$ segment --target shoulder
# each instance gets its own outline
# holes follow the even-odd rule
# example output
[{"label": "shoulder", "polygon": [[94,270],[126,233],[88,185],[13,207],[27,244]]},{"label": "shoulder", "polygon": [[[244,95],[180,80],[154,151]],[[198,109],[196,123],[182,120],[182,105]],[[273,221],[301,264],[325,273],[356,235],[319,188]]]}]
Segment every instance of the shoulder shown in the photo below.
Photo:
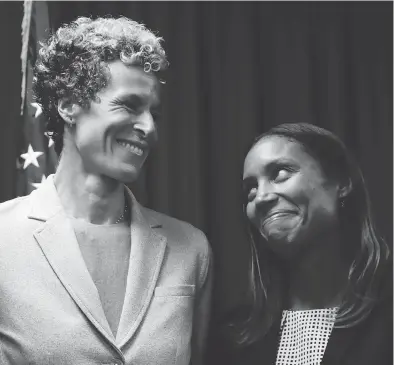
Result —
[{"label": "shoulder", "polygon": [[14,209],[19,207],[28,200],[29,196],[21,196],[23,197],[19,197],[0,203],[0,215],[7,215],[15,211],[16,210]]},{"label": "shoulder", "polygon": [[19,197],[0,203],[0,229],[6,227],[20,219],[27,217],[29,206],[29,196],[22,196],[24,197]]},{"label": "shoulder", "polygon": [[27,218],[31,209],[30,196],[23,196],[1,203],[0,204],[0,248],[5,249],[10,245],[13,246],[18,242],[23,242],[27,236],[31,236],[34,231],[37,227],[37,222]]},{"label": "shoulder", "polygon": [[390,329],[392,325],[393,313],[393,269],[392,264],[393,263],[389,262],[381,278],[380,283],[378,299],[370,315],[372,317],[369,321],[373,324],[376,323],[376,318],[381,318],[381,321],[385,324],[390,323]]},{"label": "shoulder", "polygon": [[375,303],[375,304],[368,316],[362,321],[354,326],[353,329],[355,335],[358,339],[357,344],[360,349],[363,348],[368,352],[376,350],[379,351],[392,346],[393,327],[393,302],[392,279],[392,270],[388,267],[381,281],[379,296]]},{"label": "shoulder", "polygon": [[387,365],[392,364],[393,340],[393,318],[392,295],[386,295],[378,301],[369,315],[360,323],[343,331],[342,336],[337,338],[337,342],[341,339],[351,338],[351,344],[347,351],[346,360],[345,358],[343,364],[356,364],[360,365],[367,364],[374,364]]},{"label": "shoulder", "polygon": [[143,208],[143,213],[154,228],[154,223],[157,223],[155,230],[167,239],[168,257],[168,262],[171,267],[176,267],[181,263],[197,270],[198,281],[200,286],[203,286],[212,272],[213,260],[213,256],[211,247],[205,234],[199,229],[189,223],[167,215],[147,208]]},{"label": "shoulder", "polygon": [[210,247],[208,240],[206,236],[201,230],[189,223],[170,216],[144,207],[144,214],[151,222],[154,221],[159,225],[161,229],[161,233],[167,236],[171,240],[177,242],[181,241],[184,244],[189,244],[200,251],[208,253],[210,251]]}]

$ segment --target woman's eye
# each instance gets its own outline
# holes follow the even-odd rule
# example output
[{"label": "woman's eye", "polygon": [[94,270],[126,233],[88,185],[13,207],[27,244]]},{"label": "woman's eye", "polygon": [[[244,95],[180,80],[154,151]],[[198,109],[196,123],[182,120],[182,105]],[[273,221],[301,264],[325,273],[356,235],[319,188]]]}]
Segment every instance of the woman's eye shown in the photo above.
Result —
[{"label": "woman's eye", "polygon": [[283,168],[279,168],[274,172],[273,177],[273,181],[276,182],[281,182],[287,180],[290,176],[291,172],[287,169]]}]

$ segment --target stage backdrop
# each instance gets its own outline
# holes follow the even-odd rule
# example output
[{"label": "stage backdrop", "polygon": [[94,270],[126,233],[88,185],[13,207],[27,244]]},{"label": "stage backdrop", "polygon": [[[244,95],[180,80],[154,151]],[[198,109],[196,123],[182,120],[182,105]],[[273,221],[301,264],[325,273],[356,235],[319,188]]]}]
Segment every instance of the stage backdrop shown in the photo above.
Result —
[{"label": "stage backdrop", "polygon": [[[255,136],[274,125],[288,121],[310,122],[330,129],[342,137],[359,161],[367,179],[378,227],[391,244],[392,238],[392,167],[392,151],[393,11],[391,2],[152,2],[61,2],[49,1],[48,5],[50,26],[56,27],[79,16],[123,15],[144,23],[164,37],[170,64],[163,95],[163,113],[159,127],[160,142],[150,158],[144,174],[135,188],[138,197],[149,207],[190,222],[204,231],[211,242],[215,256],[214,314],[216,318],[242,301],[245,291],[248,252],[244,230],[241,205],[241,187],[242,163],[247,147]],[[3,201],[15,196],[15,173],[16,145],[22,129],[17,117],[20,77],[18,66],[19,26],[20,4],[2,3],[1,8],[12,9],[12,15],[0,12],[8,21],[1,31],[3,53],[1,70],[3,75],[1,106],[2,114],[0,153],[2,174],[0,194]]]}]

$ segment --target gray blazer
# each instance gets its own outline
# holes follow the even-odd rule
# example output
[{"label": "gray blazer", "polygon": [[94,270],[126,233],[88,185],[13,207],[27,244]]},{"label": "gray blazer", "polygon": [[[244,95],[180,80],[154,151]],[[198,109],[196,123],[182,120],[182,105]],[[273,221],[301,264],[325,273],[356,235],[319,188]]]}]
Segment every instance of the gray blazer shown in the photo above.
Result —
[{"label": "gray blazer", "polygon": [[51,175],[40,187],[29,195],[0,204],[0,365],[95,365],[99,364],[154,365],[174,365],[201,364],[209,314],[211,283],[211,252],[205,235],[191,225],[140,206],[129,190],[132,203],[131,251],[125,298],[116,339],[112,333],[102,308],[98,293],[85,264],[72,227],[61,205]]}]

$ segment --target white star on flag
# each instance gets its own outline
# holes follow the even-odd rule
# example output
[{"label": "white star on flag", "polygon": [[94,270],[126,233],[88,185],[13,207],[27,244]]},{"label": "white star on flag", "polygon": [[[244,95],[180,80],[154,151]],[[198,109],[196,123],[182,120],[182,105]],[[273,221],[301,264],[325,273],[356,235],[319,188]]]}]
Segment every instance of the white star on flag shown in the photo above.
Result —
[{"label": "white star on flag", "polygon": [[34,188],[38,188],[41,184],[45,182],[46,178],[45,175],[43,175],[40,183],[31,183],[31,184]]},{"label": "white star on flag", "polygon": [[37,159],[39,156],[43,155],[43,152],[38,152],[40,151],[34,152],[34,151],[31,145],[32,144],[29,144],[27,153],[25,153],[21,154],[21,159],[22,157],[25,161],[24,164],[23,169],[25,169],[31,164],[36,165],[34,166],[39,167],[39,165]]},{"label": "white star on flag", "polygon": [[36,109],[34,117],[36,118],[40,115],[42,114],[42,110],[40,105],[37,103],[31,103],[31,107],[32,106]]},{"label": "white star on flag", "polygon": [[49,149],[53,144],[54,146],[54,142],[53,139],[49,136],[47,132],[45,132],[44,134],[49,140],[48,145]]}]

